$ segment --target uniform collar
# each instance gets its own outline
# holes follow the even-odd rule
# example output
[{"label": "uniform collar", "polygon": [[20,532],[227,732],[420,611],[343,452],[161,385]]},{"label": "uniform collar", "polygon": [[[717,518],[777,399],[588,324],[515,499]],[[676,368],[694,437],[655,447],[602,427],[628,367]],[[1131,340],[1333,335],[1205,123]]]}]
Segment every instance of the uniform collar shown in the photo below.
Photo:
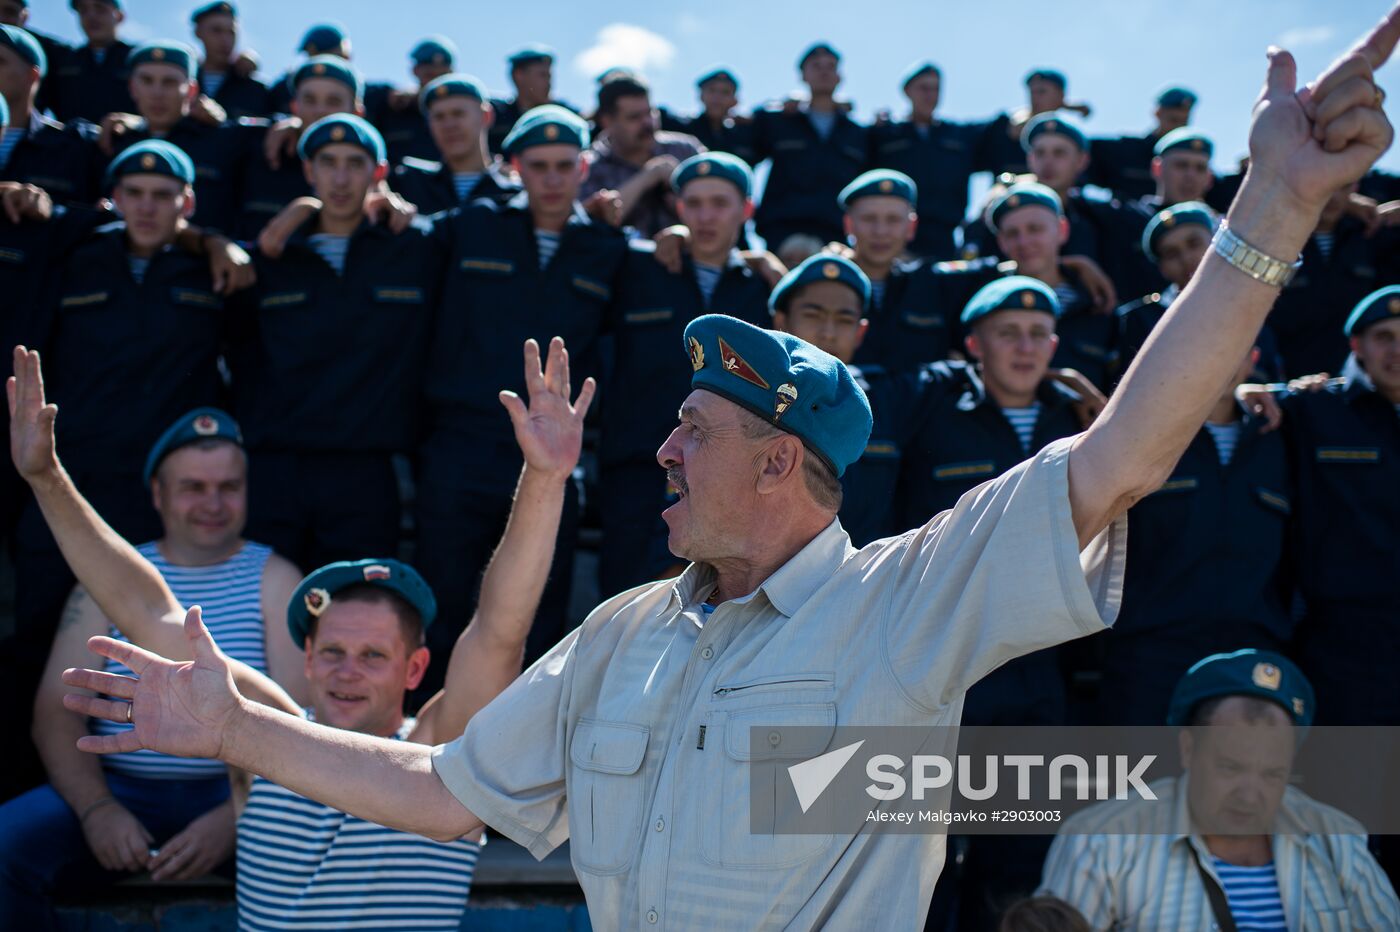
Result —
[{"label": "uniform collar", "polygon": [[[528,191],[522,189],[507,202],[507,207],[511,210],[529,214],[529,202]],[[572,206],[572,214],[565,225],[590,224],[592,220],[576,199]]]},{"label": "uniform collar", "polygon": [[[964,370],[967,380],[967,388],[957,402],[957,409],[963,411],[971,411],[985,404],[996,407],[996,401],[990,397],[980,376],[980,366],[968,365]],[[1058,407],[1070,401],[1072,393],[1048,377],[1042,379],[1036,390],[1036,401],[1048,408]]]},{"label": "uniform collar", "polygon": [[[773,607],[786,617],[792,617],[824,583],[830,579],[844,562],[851,550],[849,536],[835,517],[830,524],[751,593],[730,601],[734,604],[747,604],[761,592]],[[716,572],[709,564],[691,563],[672,586],[672,607],[681,608],[707,599],[716,584]]]}]

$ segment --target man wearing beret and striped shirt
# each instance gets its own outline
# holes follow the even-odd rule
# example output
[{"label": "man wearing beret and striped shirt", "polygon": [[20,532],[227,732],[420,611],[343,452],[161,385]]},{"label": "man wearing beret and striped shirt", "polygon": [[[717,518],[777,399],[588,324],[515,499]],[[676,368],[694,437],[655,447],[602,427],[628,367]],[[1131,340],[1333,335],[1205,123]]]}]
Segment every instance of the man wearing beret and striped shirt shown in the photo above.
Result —
[{"label": "man wearing beret and striped shirt", "polygon": [[[542,857],[568,839],[593,924],[609,928],[909,928],[921,925],[946,852],[944,835],[885,833],[866,821],[856,830],[816,836],[754,831],[749,818],[751,760],[769,761],[764,797],[799,802],[776,777],[782,762],[804,761],[824,751],[839,721],[924,726],[957,724],[968,687],[1013,657],[1103,629],[1119,611],[1129,507],[1164,481],[1253,339],[1330,193],[1362,176],[1394,137],[1371,77],[1400,41],[1399,5],[1368,37],[1309,86],[1305,110],[1291,54],[1274,49],[1250,134],[1253,160],[1222,237],[1100,417],[1083,434],[1056,442],[905,534],[853,549],[838,520],[841,474],[863,451],[871,429],[870,407],[843,363],[799,339],[714,314],[691,322],[684,337],[693,380],[676,428],[656,456],[683,494],[664,514],[672,552],[693,562],[680,577],[614,595],[478,714],[456,742],[429,749],[331,730],[246,702],[231,685],[227,667],[194,617],[187,625],[194,672],[134,646],[95,640],[93,649],[138,671],[139,681],[89,670],[64,672],[67,685],[108,694],[67,699],[76,710],[137,725],[128,736],[83,739],[83,748],[110,753],[144,747],[256,767],[275,781],[367,818],[448,840],[489,823]],[[39,407],[26,370],[25,413]],[[750,743],[755,725],[768,740]]]}]

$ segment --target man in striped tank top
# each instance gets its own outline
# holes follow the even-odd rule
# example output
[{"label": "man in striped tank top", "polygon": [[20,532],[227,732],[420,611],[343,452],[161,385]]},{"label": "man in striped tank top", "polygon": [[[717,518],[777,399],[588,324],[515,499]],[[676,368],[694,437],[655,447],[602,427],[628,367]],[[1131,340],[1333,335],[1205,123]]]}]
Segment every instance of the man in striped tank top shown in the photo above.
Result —
[{"label": "man in striped tank top", "polygon": [[[432,592],[415,570],[389,558],[330,563],[303,579],[289,600],[287,622],[309,682],[309,709],[229,649],[238,690],[282,712],[346,730],[418,744],[441,744],[461,735],[470,717],[519,676],[526,638],[548,576],[568,478],[579,457],[583,419],[594,393],[593,379],[586,380],[575,405],[569,405],[569,363],[561,340],[555,337],[544,369],[533,340],[524,349],[529,406],[511,392],[504,398],[525,462],[505,534],[485,577],[478,611],[452,650],[446,683],[413,720],[403,717],[404,694],[419,683],[430,659],[424,635],[437,610]],[[461,921],[479,848],[478,834],[441,842],[376,825],[301,796],[292,789],[235,770],[235,799],[242,809],[238,824],[238,900],[241,928],[341,929],[345,928],[456,929]],[[68,483],[52,451],[52,433],[30,409],[14,422],[16,465],[33,487],[57,536],[84,586],[134,643],[187,657],[171,640],[186,642],[180,605],[147,560],[113,534]],[[16,362],[38,379],[37,356],[17,351]]]},{"label": "man in striped tank top", "polygon": [[1312,724],[1316,705],[1311,684],[1290,660],[1274,652],[1248,649],[1205,657],[1192,666],[1175,686],[1166,723],[1179,727],[1183,774],[1150,783],[1153,794],[1170,804],[1145,806],[1140,798],[1096,804],[1065,821],[1045,863],[1042,891],[1063,898],[1081,911],[1093,928],[1122,930],[1223,929],[1256,932],[1320,929],[1400,929],[1400,901],[1386,875],[1367,849],[1365,829],[1354,819],[1305,795],[1287,780],[1299,739],[1295,731]]},{"label": "man in striped tank top", "polygon": [[[0,928],[46,929],[55,924],[48,896],[56,888],[103,883],[128,872],[149,870],[156,879],[183,879],[203,875],[231,858],[234,845],[234,815],[225,766],[214,760],[187,760],[143,750],[103,759],[100,767],[74,747],[74,736],[122,733],[130,725],[87,719],[62,707],[61,693],[48,685],[64,668],[87,660],[87,640],[94,635],[122,636],[80,585],[69,598],[36,701],[33,734],[51,782],[0,806]],[[201,407],[182,416],[155,442],[143,472],[164,530],[163,536],[137,549],[158,571],[181,604],[206,605],[209,628],[224,652],[278,679],[299,695],[305,692],[299,654],[282,634],[286,603],[301,574],[264,545],[242,539],[246,506],[246,464],[238,425],[223,411]],[[111,661],[110,672],[129,672]]]}]

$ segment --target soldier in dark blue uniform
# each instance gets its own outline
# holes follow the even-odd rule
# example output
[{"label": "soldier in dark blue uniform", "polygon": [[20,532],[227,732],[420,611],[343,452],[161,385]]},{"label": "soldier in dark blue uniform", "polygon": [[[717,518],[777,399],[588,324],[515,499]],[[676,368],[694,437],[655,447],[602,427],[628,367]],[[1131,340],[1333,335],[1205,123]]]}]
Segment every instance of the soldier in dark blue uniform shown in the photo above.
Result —
[{"label": "soldier in dark blue uniform", "polygon": [[520,192],[520,186],[488,151],[485,140],[494,115],[479,81],[468,74],[448,74],[433,80],[420,93],[420,106],[442,161],[427,161],[410,156],[394,169],[389,178],[391,187],[423,214],[433,214],[476,199],[486,199],[504,203]]},{"label": "soldier in dark blue uniform", "polygon": [[359,553],[395,553],[401,512],[392,456],[411,452],[417,436],[423,370],[443,260],[423,222],[398,234],[368,221],[363,211],[366,192],[388,172],[382,138],[364,119],[338,113],[313,123],[298,144],[321,209],[294,234],[278,260],[257,257],[258,282],[242,315],[235,351],[231,356],[237,416],[244,428],[250,460],[249,532],[299,565],[318,565]]},{"label": "soldier in dark blue uniform", "polygon": [[128,92],[127,56],[133,47],[117,37],[117,29],[125,17],[120,0],[71,0],[70,5],[78,16],[80,26],[87,40],[84,45],[68,49],[54,65],[45,89],[49,105],[57,119],[68,122],[80,119],[97,123],[110,112],[131,112],[133,108]]},{"label": "soldier in dark blue uniform", "polygon": [[6,98],[11,120],[0,131],[0,180],[16,181],[42,187],[58,201],[92,205],[99,193],[100,161],[95,144],[95,134],[84,128],[69,126],[42,115],[37,108],[36,99],[41,81],[48,72],[47,56],[35,36],[16,26],[0,25],[0,94]]},{"label": "soldier in dark blue uniform", "polygon": [[[332,56],[348,62],[350,58],[350,40],[343,27],[333,23],[315,24],[307,30],[298,46],[298,51],[309,59],[324,55]],[[269,86],[268,110],[277,115],[291,113],[291,104],[295,94],[296,76],[302,66],[303,62],[287,71]]]},{"label": "soldier in dark blue uniform", "polygon": [[1350,310],[1367,294],[1384,285],[1400,282],[1400,228],[1388,227],[1369,236],[1363,223],[1347,211],[1355,184],[1337,191],[1325,206],[1318,225],[1302,252],[1300,270],[1283,289],[1267,321],[1277,340],[1285,375],[1289,379],[1320,372],[1340,373],[1349,349],[1342,329]]},{"label": "soldier in dark blue uniform", "polygon": [[737,112],[739,80],[733,71],[726,67],[716,67],[702,74],[696,82],[702,109],[696,116],[687,118],[670,118],[663,112],[662,129],[689,134],[699,140],[707,150],[733,154],[751,165],[758,161],[752,119]]},{"label": "soldier in dark blue uniform", "polygon": [[1297,577],[1305,608],[1292,652],[1317,688],[1320,722],[1351,725],[1392,725],[1400,723],[1400,678],[1394,674],[1400,659],[1400,547],[1396,547],[1396,529],[1400,527],[1400,286],[1392,285],[1374,291],[1355,305],[1344,331],[1365,375],[1315,392],[1291,393],[1281,399],[1284,433],[1298,484],[1294,504]]},{"label": "soldier in dark blue uniform", "polygon": [[552,99],[552,71],[554,60],[554,50],[546,46],[532,43],[517,50],[507,58],[509,76],[517,94],[511,99],[491,99],[495,118],[488,134],[488,145],[492,154],[504,155],[503,143],[517,121],[529,110],[550,103],[556,104],[572,110],[568,105]]},{"label": "soldier in dark blue uniform", "polygon": [[796,108],[761,108],[754,113],[756,158],[770,160],[770,170],[761,203],[756,213],[756,230],[775,253],[789,236],[800,233],[818,236],[823,242],[839,240],[842,233],[841,212],[836,200],[841,189],[865,169],[868,158],[867,129],[853,121],[833,97],[840,82],[839,54],[826,42],[809,46],[797,63],[800,72],[809,89],[809,98]]},{"label": "soldier in dark blue uniform", "polygon": [[153,138],[167,139],[189,155],[196,167],[194,223],[209,229],[232,231],[237,217],[239,185],[244,153],[243,129],[229,124],[214,126],[190,116],[190,103],[198,92],[194,77],[193,51],[177,42],[155,42],[136,47],[127,58],[131,72],[131,92],[140,119],[122,126],[122,132],[113,135],[113,148],[119,152],[134,143]]},{"label": "soldier in dark blue uniform", "polygon": [[676,412],[690,390],[689,375],[667,363],[690,321],[705,314],[723,313],[759,326],[768,326],[768,286],[740,257],[736,248],[752,209],[753,176],[745,161],[727,153],[702,153],[679,164],[671,180],[682,222],[688,226],[690,247],[679,273],[672,274],[656,261],[654,242],[632,239],[608,313],[614,346],[612,371],[605,384],[599,452],[603,541],[600,577],[601,590],[609,595],[661,576],[677,562],[666,548],[667,530],[659,516],[665,505],[667,480],[656,464],[656,452],[674,427]]},{"label": "soldier in dark blue uniform", "polygon": [[[33,35],[43,50],[49,62],[57,64],[71,48],[66,42],[34,29],[28,24],[30,11],[28,0],[0,0],[0,24],[21,28]],[[41,113],[47,111],[50,106],[45,86],[41,84],[38,97],[38,108]]]},{"label": "soldier in dark blue uniform", "polygon": [[240,67],[235,57],[238,35],[237,9],[227,0],[216,0],[198,7],[190,16],[195,35],[204,49],[204,55],[199,64],[197,79],[200,92],[220,105],[229,120],[235,121],[245,117],[263,117],[270,112],[267,86]]},{"label": "soldier in dark blue uniform", "polygon": [[[484,568],[507,517],[521,462],[509,419],[497,399],[502,388],[525,393],[517,358],[520,346],[531,337],[544,346],[556,334],[568,345],[574,385],[597,372],[597,343],[627,249],[623,235],[613,227],[589,219],[577,202],[588,135],[584,121],[562,107],[547,105],[524,115],[503,145],[525,190],[505,206],[479,200],[437,219],[434,232],[448,244],[449,258],[426,378],[429,432],[420,454],[418,490],[419,566],[444,606],[443,617],[466,621]],[[577,518],[575,489],[562,522],[553,571],[527,645],[527,661],[557,642],[564,630]],[[446,624],[430,645],[446,658],[458,631]],[[444,672],[438,664],[425,681],[429,696]]]},{"label": "soldier in dark blue uniform", "polygon": [[[253,240],[266,224],[293,199],[312,193],[301,158],[283,153],[275,164],[265,156],[265,135],[269,128],[266,121],[244,121],[247,129],[242,156],[245,165],[242,189],[243,205],[235,227],[241,239]],[[325,117],[340,113],[358,114],[362,112],[363,83],[358,73],[342,58],[330,54],[309,59],[296,69],[291,80],[295,95],[290,107],[305,127]]]},{"label": "soldier in dark blue uniform", "polygon": [[1249,380],[1257,364],[1258,348],[1242,360],[1239,371],[1162,487],[1128,510],[1131,529],[1121,611],[1112,629],[1081,645],[1081,650],[1100,651],[1103,675],[1090,721],[1099,724],[1148,725],[1163,721],[1175,681],[1202,655],[1248,647],[1282,651],[1292,635],[1291,582],[1297,571],[1290,566],[1287,530],[1296,499],[1281,433],[1267,431],[1263,418],[1243,416],[1234,396],[1234,385]]},{"label": "soldier in dark blue uniform", "polygon": [[410,52],[413,73],[419,85],[411,92],[400,91],[389,84],[373,84],[366,88],[364,98],[367,119],[378,129],[385,140],[391,165],[399,165],[406,156],[430,161],[440,159],[440,153],[434,142],[425,116],[419,105],[423,90],[433,81],[452,72],[457,53],[455,44],[445,36],[431,36],[420,41]]},{"label": "soldier in dark blue uniform", "polygon": [[959,255],[953,234],[967,214],[969,176],[988,167],[982,160],[988,123],[955,123],[935,117],[941,86],[941,71],[931,62],[919,62],[906,71],[901,86],[912,107],[907,120],[877,123],[870,128],[871,161],[874,166],[898,170],[916,182],[919,194],[917,205],[919,223],[908,250],[919,257],[949,261]]},{"label": "soldier in dark blue uniform", "polygon": [[1027,91],[1028,106],[1012,113],[1003,113],[990,123],[983,144],[982,160],[994,174],[1022,174],[1029,170],[1022,141],[1025,125],[1038,115],[1073,109],[1087,116],[1088,107],[1070,105],[1067,101],[1067,76],[1057,69],[1042,68],[1031,71],[1023,80]]},{"label": "soldier in dark blue uniform", "polygon": [[1205,201],[1215,181],[1211,166],[1213,143],[1209,138],[1195,130],[1180,128],[1166,134],[1155,144],[1150,169],[1155,188],[1152,193],[1126,203],[1149,218],[1165,207],[1188,201]]},{"label": "soldier in dark blue uniform", "polygon": [[[1183,87],[1168,87],[1158,94],[1154,114],[1156,124],[1148,134],[1092,139],[1090,146],[1089,182],[1112,191],[1115,197],[1125,202],[1152,194],[1157,186],[1152,166],[1158,142],[1172,131],[1187,126],[1192,110],[1198,99],[1195,93]],[[1180,200],[1199,200],[1199,195]]]}]

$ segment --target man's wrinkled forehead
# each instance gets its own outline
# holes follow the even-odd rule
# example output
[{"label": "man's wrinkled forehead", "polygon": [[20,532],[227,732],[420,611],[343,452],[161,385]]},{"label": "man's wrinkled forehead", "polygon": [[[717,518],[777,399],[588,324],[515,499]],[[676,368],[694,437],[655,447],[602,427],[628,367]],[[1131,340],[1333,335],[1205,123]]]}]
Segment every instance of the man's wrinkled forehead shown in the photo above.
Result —
[{"label": "man's wrinkled forehead", "polygon": [[704,427],[722,426],[733,421],[740,409],[739,405],[715,393],[703,388],[695,388],[687,397],[679,409],[678,416],[681,421],[689,421]]}]

